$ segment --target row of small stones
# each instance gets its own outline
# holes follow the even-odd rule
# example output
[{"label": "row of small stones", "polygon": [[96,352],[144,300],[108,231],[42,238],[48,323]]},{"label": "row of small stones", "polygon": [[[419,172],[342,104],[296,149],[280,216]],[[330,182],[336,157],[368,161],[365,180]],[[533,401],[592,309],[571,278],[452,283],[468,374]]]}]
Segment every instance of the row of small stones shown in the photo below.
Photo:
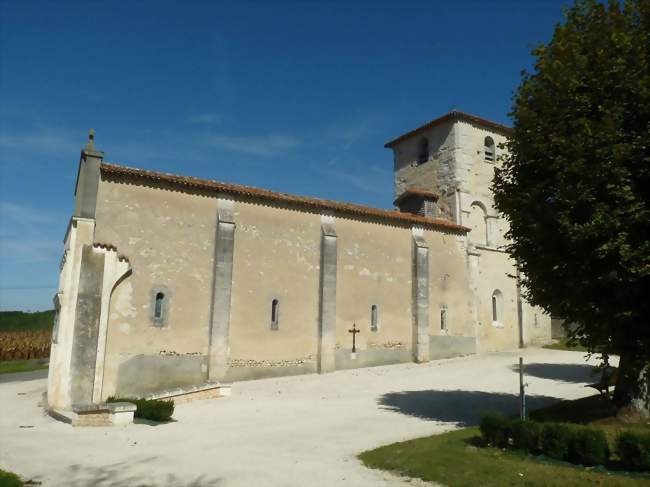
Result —
[{"label": "row of small stones", "polygon": [[[260,361],[240,359],[233,359],[229,361],[231,367],[259,367],[263,366],[280,367],[298,365],[313,361],[313,356],[309,355],[308,357],[289,360],[275,361]],[[390,349],[405,348],[405,343],[397,341],[395,342],[388,342],[381,344],[371,343],[367,346],[371,348],[381,348]],[[184,355],[189,356],[202,354],[199,352],[190,352],[182,354],[172,351],[161,350],[158,354],[165,356],[179,356]],[[341,345],[337,343],[336,348],[341,349]]]},{"label": "row of small stones", "polygon": [[186,356],[203,355],[199,352],[194,352],[180,353],[173,351],[161,350],[158,355],[169,356]]},{"label": "row of small stones", "polygon": [[394,341],[396,342],[387,342],[382,344],[370,343],[369,346],[371,348],[385,348],[390,349],[401,348],[405,348],[406,344],[402,342],[398,341]]},{"label": "row of small stones", "polygon": [[[405,348],[405,343],[397,341],[395,342],[387,342],[380,344],[375,343],[371,341],[368,345],[369,348],[381,348],[390,349],[401,348]],[[339,350],[343,348],[340,344],[337,344],[335,348]]]},{"label": "row of small stones", "polygon": [[309,356],[302,358],[288,360],[274,361],[265,360],[261,361],[241,359],[231,359],[229,362],[230,367],[284,367],[302,365],[306,363],[313,362],[313,356],[309,354]]},{"label": "row of small stones", "polygon": [[[313,360],[313,355],[307,356],[309,357],[290,360],[277,361],[261,361],[238,359],[234,359],[230,361],[230,365],[234,367],[251,366],[280,366],[300,365]],[[384,348],[388,349],[405,348],[405,343],[398,341],[393,342],[386,342],[382,344],[369,343],[369,348]],[[190,352],[182,354],[174,351],[161,350],[158,355],[169,356],[179,356],[183,355],[187,356],[198,355],[202,354],[199,352]],[[335,349],[342,349],[341,345],[337,344]]]}]

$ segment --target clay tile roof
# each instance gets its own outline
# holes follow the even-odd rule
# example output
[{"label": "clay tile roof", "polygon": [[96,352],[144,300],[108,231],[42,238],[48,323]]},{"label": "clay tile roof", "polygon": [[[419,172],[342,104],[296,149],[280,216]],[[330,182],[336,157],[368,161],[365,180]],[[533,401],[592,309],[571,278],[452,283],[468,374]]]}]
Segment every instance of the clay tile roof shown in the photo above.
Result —
[{"label": "clay tile roof", "polygon": [[388,142],[383,146],[386,148],[392,148],[398,143],[422,132],[430,128],[450,120],[462,120],[474,123],[494,130],[508,136],[512,134],[512,128],[502,124],[463,112],[454,110],[421,126],[402,135]]},{"label": "clay tile roof", "polygon": [[468,233],[469,229],[445,219],[435,219],[412,214],[323,199],[294,195],[246,186],[186,176],[182,176],[128,167],[110,163],[101,163],[101,172],[108,175],[127,176],[151,180],[184,187],[212,191],[237,196],[252,197],[274,202],[292,205],[316,211],[333,211],[345,214],[371,218],[372,217],[397,223],[410,224],[462,233]]},{"label": "clay tile roof", "polygon": [[394,204],[397,205],[404,200],[413,197],[419,197],[430,200],[436,201],[440,198],[437,194],[424,190],[416,188],[408,188],[394,200]]}]

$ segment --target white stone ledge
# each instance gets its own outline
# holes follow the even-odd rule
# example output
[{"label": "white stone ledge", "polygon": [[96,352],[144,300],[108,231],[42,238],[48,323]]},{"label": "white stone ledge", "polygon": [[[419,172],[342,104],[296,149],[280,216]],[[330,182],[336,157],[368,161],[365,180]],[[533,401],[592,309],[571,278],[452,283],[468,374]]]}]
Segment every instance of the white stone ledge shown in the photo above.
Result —
[{"label": "white stone ledge", "polygon": [[[181,399],[181,402],[204,398],[229,396],[231,391],[231,383],[205,383],[197,385],[166,390],[149,394],[143,397],[148,400],[157,399],[169,399],[176,400]],[[213,395],[208,394],[213,392]]]}]

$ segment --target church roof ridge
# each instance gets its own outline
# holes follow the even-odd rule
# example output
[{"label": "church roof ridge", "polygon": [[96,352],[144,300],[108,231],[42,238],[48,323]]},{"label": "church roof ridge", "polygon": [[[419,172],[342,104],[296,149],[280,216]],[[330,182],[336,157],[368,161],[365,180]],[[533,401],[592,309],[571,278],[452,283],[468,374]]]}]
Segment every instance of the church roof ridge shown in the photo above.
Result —
[{"label": "church roof ridge", "polygon": [[398,143],[404,140],[420,133],[423,131],[447,121],[452,120],[462,120],[467,121],[488,127],[509,136],[512,132],[513,128],[481,117],[457,110],[452,110],[452,111],[426,123],[388,142],[383,146],[386,148],[392,148]]},{"label": "church roof ridge", "polygon": [[104,162],[100,165],[102,173],[137,177],[156,181],[160,181],[176,185],[225,193],[226,194],[261,198],[276,202],[306,207],[312,209],[331,211],[337,211],[342,213],[372,217],[427,227],[432,227],[466,234],[470,229],[445,219],[435,218],[430,218],[419,215],[343,202],[278,192],[237,184],[219,182],[214,180],[185,176],[130,167],[113,163]]}]

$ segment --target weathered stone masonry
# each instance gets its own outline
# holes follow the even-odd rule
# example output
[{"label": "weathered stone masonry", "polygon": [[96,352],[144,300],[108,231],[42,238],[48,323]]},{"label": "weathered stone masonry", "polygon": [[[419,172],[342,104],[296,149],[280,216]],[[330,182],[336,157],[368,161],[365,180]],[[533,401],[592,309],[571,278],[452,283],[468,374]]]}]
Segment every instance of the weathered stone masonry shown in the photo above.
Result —
[{"label": "weathered stone masonry", "polygon": [[[535,316],[535,329],[530,329],[528,313],[538,312],[518,303],[516,283],[505,274],[514,268],[499,248],[501,227],[486,191],[492,168],[480,160],[480,139],[487,130],[496,139],[504,129],[456,114],[439,119],[388,144],[395,150],[397,212],[119,166],[103,162],[103,153],[94,150],[92,139],[82,152],[75,195],[75,209],[66,238],[57,303],[59,324],[53,341],[47,400],[52,408],[69,409],[105,400],[110,395],[149,395],[176,388],[199,387],[210,389],[209,383],[342,369],[412,361],[417,362],[516,346],[544,336],[546,324]],[[490,317],[493,287],[503,296],[503,313],[493,323]],[[422,158],[420,137],[429,135],[430,158]],[[352,354],[350,329],[354,323],[359,331],[356,354]],[[487,214],[484,221],[475,208]]]}]

